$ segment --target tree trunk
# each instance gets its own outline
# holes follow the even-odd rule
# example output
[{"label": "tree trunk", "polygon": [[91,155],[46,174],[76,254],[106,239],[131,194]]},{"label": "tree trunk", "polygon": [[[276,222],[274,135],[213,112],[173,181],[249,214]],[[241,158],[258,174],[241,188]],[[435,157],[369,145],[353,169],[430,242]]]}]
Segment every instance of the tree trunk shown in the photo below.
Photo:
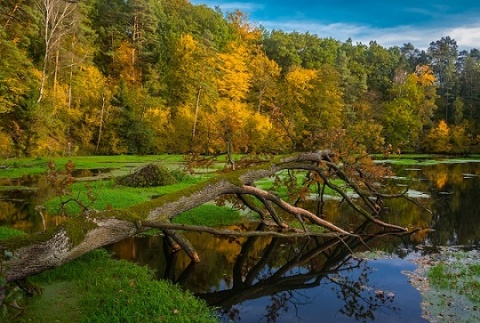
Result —
[{"label": "tree trunk", "polygon": [[[7,282],[19,280],[66,263],[90,251],[116,242],[144,231],[151,226],[162,229],[165,234],[181,246],[194,261],[199,261],[196,251],[176,230],[200,230],[196,227],[175,225],[171,223],[172,219],[183,212],[201,205],[225,195],[242,196],[244,201],[252,201],[247,196],[257,199],[263,208],[255,211],[262,212],[262,217],[275,216],[275,209],[294,215],[300,219],[307,219],[312,223],[328,229],[327,235],[342,239],[348,236],[356,238],[356,235],[334,225],[311,212],[288,203],[275,194],[255,187],[253,181],[273,176],[280,171],[287,169],[307,170],[325,176],[326,186],[334,187],[325,173],[340,174],[339,178],[343,180],[359,195],[365,197],[368,193],[362,191],[349,179],[345,178],[341,170],[331,159],[331,155],[327,150],[315,153],[305,153],[285,158],[277,162],[269,162],[251,169],[241,169],[233,172],[221,174],[207,181],[171,194],[164,195],[156,199],[124,209],[99,211],[91,210],[80,216],[70,219],[55,229],[30,236],[21,236],[0,242],[0,271]],[[345,196],[346,200],[358,213],[374,223],[394,232],[407,232],[407,229],[386,223],[370,215],[375,209],[364,209]],[[235,235],[234,232],[209,228],[210,232]],[[375,191],[368,194],[380,196]],[[367,203],[366,208],[373,207]],[[305,236],[310,232],[303,232]],[[257,203],[255,208],[260,208]],[[247,207],[251,203],[245,203]]]},{"label": "tree trunk", "polygon": [[191,147],[192,152],[193,152],[195,137],[196,133],[196,129],[198,117],[199,108],[200,100],[202,90],[202,86],[201,84],[198,88],[196,99],[194,115],[194,119],[192,132],[191,143],[192,146]]},{"label": "tree trunk", "polygon": [[95,153],[97,153],[100,145],[102,136],[104,119],[104,113],[106,101],[106,97],[104,92],[102,95],[102,104],[100,117],[99,126],[99,131],[96,144]]}]

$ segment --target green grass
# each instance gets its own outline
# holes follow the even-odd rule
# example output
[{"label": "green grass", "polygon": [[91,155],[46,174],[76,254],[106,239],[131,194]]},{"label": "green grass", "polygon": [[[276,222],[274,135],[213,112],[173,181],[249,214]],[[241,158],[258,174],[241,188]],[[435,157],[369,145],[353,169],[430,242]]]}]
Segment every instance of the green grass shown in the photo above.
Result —
[{"label": "green grass", "polygon": [[0,240],[4,240],[17,236],[25,234],[21,231],[14,229],[6,227],[0,226]]},{"label": "green grass", "polygon": [[121,260],[112,260],[105,250],[97,250],[86,255],[59,268],[45,272],[33,278],[34,282],[45,288],[44,294],[35,297],[27,308],[25,314],[17,321],[22,322],[150,322],[217,322],[214,311],[203,302],[187,292],[182,291],[179,287],[168,282],[155,280],[153,271],[147,268]]},{"label": "green grass", "polygon": [[174,223],[189,225],[214,226],[226,226],[230,225],[237,224],[242,221],[243,218],[239,211],[234,210],[228,207],[222,207],[211,204],[205,204],[185,212],[174,218]]},{"label": "green grass", "polygon": [[[54,214],[58,213],[60,204],[70,199],[75,199],[92,209],[104,210],[108,207],[120,209],[132,206],[149,200],[158,196],[171,193],[201,182],[202,178],[193,177],[176,184],[165,186],[138,188],[116,185],[114,179],[87,183],[83,182],[75,182],[70,188],[73,194],[66,196],[56,197],[46,202],[45,205],[49,213]],[[65,209],[68,215],[73,215],[78,214],[80,207],[78,203],[72,201],[67,204]],[[88,194],[91,191],[94,201],[90,200]]]},{"label": "green grass", "polygon": [[371,156],[377,162],[384,162],[390,164],[410,166],[411,165],[433,165],[445,163],[455,163],[476,162],[480,162],[480,159],[478,155],[471,155],[467,157],[458,157],[442,155],[426,154],[412,154],[392,155],[386,156],[379,154]]}]

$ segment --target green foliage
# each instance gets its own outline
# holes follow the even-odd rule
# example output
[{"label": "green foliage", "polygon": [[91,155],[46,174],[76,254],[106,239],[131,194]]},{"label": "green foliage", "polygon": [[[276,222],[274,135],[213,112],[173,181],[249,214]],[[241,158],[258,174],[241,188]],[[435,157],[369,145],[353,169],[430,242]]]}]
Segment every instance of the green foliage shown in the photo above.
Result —
[{"label": "green foliage", "polygon": [[22,317],[22,321],[28,322],[32,319],[36,322],[49,322],[57,310],[61,317],[66,315],[62,311],[71,312],[69,298],[75,297],[73,312],[79,316],[71,318],[75,322],[144,322],[148,321],[189,322],[216,322],[214,311],[208,308],[205,303],[197,299],[189,293],[181,291],[179,287],[165,281],[159,281],[154,278],[154,273],[147,268],[121,260],[112,260],[105,250],[97,250],[86,255],[59,268],[46,272],[34,277],[34,281],[48,289],[65,282],[63,292],[69,295],[52,307],[45,307],[47,300],[39,296],[27,308],[26,312]]}]

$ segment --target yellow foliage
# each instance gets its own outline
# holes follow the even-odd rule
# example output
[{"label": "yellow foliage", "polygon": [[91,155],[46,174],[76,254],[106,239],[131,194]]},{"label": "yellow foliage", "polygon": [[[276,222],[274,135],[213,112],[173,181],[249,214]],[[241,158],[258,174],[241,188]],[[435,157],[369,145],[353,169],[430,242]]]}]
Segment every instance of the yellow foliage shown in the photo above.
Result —
[{"label": "yellow foliage", "polygon": [[289,85],[297,90],[308,91],[314,89],[314,84],[310,82],[317,77],[318,71],[310,69],[305,69],[300,67],[296,67],[287,74],[285,78]]},{"label": "yellow foliage", "polygon": [[36,146],[35,144],[35,148],[32,148],[31,153],[32,156],[53,156],[62,155],[66,148],[66,145],[62,145],[58,140],[49,136],[45,136],[44,138],[39,138],[39,139]]},{"label": "yellow foliage", "polygon": [[136,68],[135,63],[137,59],[137,54],[136,49],[126,42],[122,42],[122,43],[115,53],[115,60],[114,58],[116,68],[119,72],[122,79],[130,83],[135,83],[141,81],[141,73]]},{"label": "yellow foliage", "polygon": [[13,146],[12,148],[13,143],[9,135],[0,131],[0,156],[1,158],[5,158],[9,156],[13,151]]},{"label": "yellow foliage", "polygon": [[78,87],[82,94],[82,99],[93,101],[100,101],[105,87],[106,80],[102,73],[95,66],[91,66],[91,65],[82,67],[79,78]]},{"label": "yellow foliage", "polygon": [[217,80],[217,86],[219,94],[224,97],[234,100],[243,100],[246,98],[249,88],[250,81],[252,76],[248,68],[247,63],[248,54],[247,49],[243,46],[238,46],[234,44],[230,44],[228,53],[222,53],[218,55],[219,61],[219,65],[218,67],[220,74]]},{"label": "yellow foliage", "polygon": [[198,46],[191,34],[184,34],[180,37],[179,42],[179,46],[177,46],[177,52],[181,51],[182,54],[187,55],[198,50]]},{"label": "yellow foliage", "polygon": [[424,141],[424,145],[428,152],[439,153],[448,153],[452,148],[450,141],[450,131],[449,127],[445,121],[441,120],[439,124],[434,128],[430,130],[425,137]]},{"label": "yellow foliage", "polygon": [[435,81],[435,76],[432,69],[429,66],[425,65],[418,65],[414,74],[416,77],[416,81],[422,85],[424,86],[433,85]]},{"label": "yellow foliage", "polygon": [[445,137],[449,135],[449,128],[445,120],[441,120],[437,128],[437,134],[438,134],[443,137]]}]

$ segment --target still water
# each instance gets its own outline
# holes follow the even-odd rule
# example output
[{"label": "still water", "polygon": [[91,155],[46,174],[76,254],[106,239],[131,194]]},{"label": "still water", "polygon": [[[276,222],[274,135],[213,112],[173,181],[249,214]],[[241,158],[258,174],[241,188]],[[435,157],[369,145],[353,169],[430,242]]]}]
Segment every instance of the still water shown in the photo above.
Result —
[{"label": "still water", "polygon": [[[233,239],[197,233],[185,233],[198,252],[202,262],[193,265],[183,252],[172,253],[161,237],[131,238],[108,247],[117,257],[147,265],[154,269],[159,279],[170,279],[217,308],[221,321],[264,322],[346,322],[361,321],[422,322],[419,292],[409,284],[407,273],[416,269],[410,259],[421,256],[424,251],[437,246],[456,245],[478,248],[480,241],[480,163],[446,163],[411,167],[395,166],[396,176],[389,180],[401,190],[409,186],[412,196],[421,207],[399,200],[387,201],[382,216],[385,220],[405,227],[432,228],[433,231],[422,230],[415,234],[401,237],[371,237],[362,242],[348,239],[344,241],[315,238],[292,239],[259,237]],[[31,232],[56,223],[59,218],[50,216],[40,217],[35,204],[44,184],[40,181],[35,183],[36,191],[18,191],[14,188],[0,192],[0,225],[7,225]],[[347,208],[332,200],[325,207],[327,219],[343,227],[363,232],[376,229],[351,216]],[[262,229],[262,224],[249,222],[230,229]],[[369,248],[376,251],[377,257],[365,256]]]},{"label": "still water", "polygon": [[[413,235],[401,237],[373,237],[361,243],[357,240],[338,241],[315,238],[295,239],[263,238],[233,239],[217,237],[208,234],[186,233],[187,237],[198,250],[202,262],[194,265],[183,253],[170,253],[160,237],[150,238],[132,238],[111,247],[118,257],[148,265],[157,271],[158,278],[167,278],[179,284],[217,308],[222,321],[263,322],[351,322],[356,321],[423,322],[421,308],[421,295],[409,282],[407,273],[416,270],[410,258],[420,257],[423,251],[437,246],[454,245],[477,247],[480,241],[480,163],[454,163],[432,165],[419,168],[395,167],[396,176],[390,180],[401,190],[409,186],[412,198],[416,198],[418,206],[401,200],[387,201],[383,216],[387,221],[407,227],[432,228],[433,232],[424,230]],[[360,231],[372,231],[359,218],[356,222],[348,214],[348,209],[338,206],[337,201],[331,201],[327,208],[328,219],[341,226]],[[378,257],[352,256],[352,252],[364,252],[369,249],[377,251]],[[257,226],[261,231],[261,224],[249,223],[243,226]]]}]

